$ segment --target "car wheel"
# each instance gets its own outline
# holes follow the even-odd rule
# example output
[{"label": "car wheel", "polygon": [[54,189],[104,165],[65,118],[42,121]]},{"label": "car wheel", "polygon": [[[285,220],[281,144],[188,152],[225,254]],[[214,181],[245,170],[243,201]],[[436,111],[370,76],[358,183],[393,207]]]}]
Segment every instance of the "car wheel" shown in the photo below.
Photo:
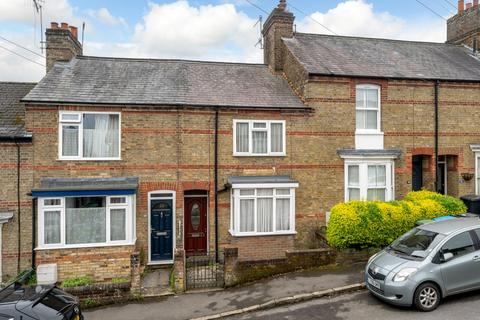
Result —
[{"label": "car wheel", "polygon": [[441,295],[440,291],[436,285],[432,283],[425,283],[420,285],[415,292],[414,299],[414,304],[417,309],[421,311],[427,312],[432,311],[436,309],[440,303]]}]

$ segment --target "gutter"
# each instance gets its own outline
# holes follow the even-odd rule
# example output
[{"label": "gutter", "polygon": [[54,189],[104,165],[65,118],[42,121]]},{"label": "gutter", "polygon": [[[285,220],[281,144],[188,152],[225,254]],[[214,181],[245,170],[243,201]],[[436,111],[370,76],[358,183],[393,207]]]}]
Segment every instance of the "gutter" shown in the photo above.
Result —
[{"label": "gutter", "polygon": [[431,78],[418,78],[412,77],[390,76],[383,76],[367,75],[345,74],[321,73],[308,73],[308,76],[337,77],[353,78],[370,79],[377,79],[400,80],[423,81],[441,81],[445,82],[464,83],[480,83],[480,79],[453,79]]},{"label": "gutter", "polygon": [[434,107],[434,125],[435,131],[434,135],[435,163],[435,188],[436,192],[440,192],[440,173],[438,169],[439,155],[439,80],[436,80],[434,86],[434,100],[435,98]]},{"label": "gutter", "polygon": [[31,142],[32,140],[32,136],[30,135],[26,135],[24,136],[0,136],[0,142]]},{"label": "gutter", "polygon": [[196,104],[187,105],[183,103],[166,103],[162,104],[142,103],[116,103],[94,102],[63,101],[51,101],[25,100],[23,99],[20,101],[28,104],[49,105],[47,106],[58,105],[71,105],[94,106],[124,107],[154,107],[166,109],[172,107],[179,107],[205,109],[209,109],[213,108],[217,109],[222,108],[226,109],[249,110],[257,110],[261,111],[268,110],[282,111],[282,110],[291,112],[295,111],[300,112],[313,112],[313,108],[307,106],[291,107],[270,107],[248,106],[215,105],[201,104],[203,105],[194,105]]},{"label": "gutter", "polygon": [[215,209],[214,207],[215,215],[215,251],[216,263],[219,259],[218,238],[219,240],[218,231],[218,137],[219,115],[219,111],[217,107],[215,110],[215,118],[214,141],[214,195]]}]

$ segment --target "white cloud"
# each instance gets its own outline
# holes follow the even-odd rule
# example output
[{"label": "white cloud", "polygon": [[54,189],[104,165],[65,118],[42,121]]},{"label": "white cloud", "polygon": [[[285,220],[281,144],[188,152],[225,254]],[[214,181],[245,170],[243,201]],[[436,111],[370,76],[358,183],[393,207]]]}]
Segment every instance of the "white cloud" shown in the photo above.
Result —
[{"label": "white cloud", "polygon": [[411,40],[444,42],[446,37],[445,32],[445,22],[436,18],[436,20],[410,23],[387,12],[374,12],[374,5],[363,0],[349,0],[339,4],[334,8],[325,13],[315,12],[298,22],[298,31],[302,32],[332,34],[314,20],[319,22],[340,35],[371,37]]},{"label": "white cloud", "polygon": [[[16,22],[27,23],[33,26],[34,16],[34,8],[32,0],[0,0],[0,22]],[[46,22],[55,21],[62,22],[64,21],[73,24],[78,24],[81,22],[75,15],[76,8],[72,7],[68,0],[56,0],[54,1],[45,1],[43,5],[43,21]],[[37,24],[39,18],[37,16]]]},{"label": "white cloud", "polygon": [[158,4],[150,3],[148,11],[143,18],[142,22],[136,25],[132,43],[136,46],[135,52],[142,56],[161,57],[191,58],[206,59],[226,57],[230,60],[244,61],[251,58],[253,54],[257,60],[261,55],[260,49],[253,47],[259,36],[258,28],[253,28],[255,21],[242,12],[237,11],[233,4],[208,5],[194,6],[187,1],[182,0],[167,4]]},{"label": "white cloud", "polygon": [[103,23],[104,24],[110,26],[114,26],[121,25],[125,27],[127,26],[125,19],[121,17],[117,17],[113,16],[107,8],[101,8],[97,10],[89,10],[88,13],[91,17],[96,19]]}]

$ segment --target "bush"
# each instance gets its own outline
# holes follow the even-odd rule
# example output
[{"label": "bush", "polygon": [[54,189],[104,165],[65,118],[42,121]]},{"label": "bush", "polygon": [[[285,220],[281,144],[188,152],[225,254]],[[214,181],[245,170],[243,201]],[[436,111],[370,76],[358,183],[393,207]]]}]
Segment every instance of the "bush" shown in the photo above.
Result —
[{"label": "bush", "polygon": [[462,201],[453,197],[443,195],[428,191],[409,192],[404,200],[387,202],[361,201],[353,201],[336,205],[332,208],[327,233],[327,238],[330,245],[337,248],[350,248],[361,249],[369,247],[381,247],[389,244],[401,235],[414,227],[417,221],[448,215],[456,215],[466,212],[466,208]]},{"label": "bush", "polygon": [[73,287],[89,285],[93,282],[91,278],[84,276],[86,277],[79,277],[71,278],[67,279],[62,282],[61,287],[67,288],[68,287]]}]

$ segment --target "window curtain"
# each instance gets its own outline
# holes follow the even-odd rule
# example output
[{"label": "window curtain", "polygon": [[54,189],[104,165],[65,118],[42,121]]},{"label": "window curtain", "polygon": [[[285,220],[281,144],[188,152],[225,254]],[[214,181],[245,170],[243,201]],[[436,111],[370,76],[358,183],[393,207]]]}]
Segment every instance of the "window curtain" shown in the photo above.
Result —
[{"label": "window curtain", "polygon": [[236,151],[239,152],[249,152],[249,124],[247,123],[237,123],[236,126]]},{"label": "window curtain", "polygon": [[126,239],[126,209],[111,209],[110,212],[110,230],[111,234],[110,235],[111,241],[115,241],[124,240]]},{"label": "window curtain", "polygon": [[265,131],[253,131],[252,134],[252,143],[253,153],[256,154],[266,154],[267,152],[267,132]]},{"label": "window curtain", "polygon": [[348,178],[349,196],[349,200],[358,200],[360,199],[360,195],[359,174],[359,166],[357,165],[351,165],[353,166],[348,166]]},{"label": "window curtain", "polygon": [[65,156],[78,156],[78,126],[64,125],[62,127],[62,155]]},{"label": "window curtain", "polygon": [[367,199],[372,200],[385,201],[386,185],[386,167],[383,165],[375,165],[373,166],[368,166],[368,185],[369,187],[367,191]]},{"label": "window curtain", "polygon": [[253,232],[255,231],[254,220],[254,199],[241,199],[240,202],[240,232]]},{"label": "window curtain", "polygon": [[84,157],[90,158],[109,157],[118,157],[119,153],[118,147],[119,131],[119,119],[118,115],[98,114],[85,114],[83,120],[84,152]]},{"label": "window curtain", "polygon": [[273,198],[257,198],[257,232],[273,232]]},{"label": "window curtain", "polygon": [[272,123],[271,126],[271,152],[283,152],[283,124],[279,123]]},{"label": "window curtain", "polygon": [[55,244],[61,242],[60,235],[60,211],[44,211],[44,244]]},{"label": "window curtain", "polygon": [[276,230],[279,231],[285,231],[290,230],[290,199],[277,199],[276,202]]},{"label": "window curtain", "polygon": [[87,208],[70,208],[66,207],[66,244],[76,244],[99,243],[106,242],[106,211],[105,207]]}]

